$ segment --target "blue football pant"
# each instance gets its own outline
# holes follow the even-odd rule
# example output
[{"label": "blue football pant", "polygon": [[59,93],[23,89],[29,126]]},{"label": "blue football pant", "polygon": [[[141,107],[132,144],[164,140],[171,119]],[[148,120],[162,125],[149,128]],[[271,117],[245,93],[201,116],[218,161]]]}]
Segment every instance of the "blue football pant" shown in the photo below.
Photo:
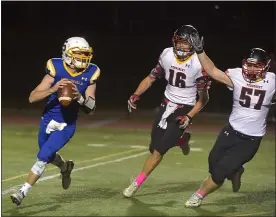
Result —
[{"label": "blue football pant", "polygon": [[46,130],[48,123],[41,119],[40,123],[40,127],[38,137],[39,153],[38,151],[37,158],[41,161],[43,161],[48,163],[55,159],[56,152],[57,152],[64,147],[73,136],[75,132],[75,126],[68,125],[61,131],[53,131],[49,134],[46,133]]}]

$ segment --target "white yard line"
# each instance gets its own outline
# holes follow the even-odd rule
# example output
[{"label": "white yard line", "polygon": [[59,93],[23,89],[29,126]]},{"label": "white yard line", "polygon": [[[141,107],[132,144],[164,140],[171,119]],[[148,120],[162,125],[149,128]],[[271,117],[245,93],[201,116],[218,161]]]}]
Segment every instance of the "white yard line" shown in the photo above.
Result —
[{"label": "white yard line", "polygon": [[95,143],[91,144],[87,144],[87,146],[97,148],[103,148],[107,147],[118,148],[124,148],[139,149],[145,149],[149,148],[147,146],[135,145],[122,145],[110,144],[98,143]]},{"label": "white yard line", "polygon": [[[79,171],[92,168],[109,164],[111,164],[124,161],[130,159],[139,157],[143,155],[148,154],[148,151],[144,151],[146,152],[143,152],[136,154],[120,158],[114,159],[116,160],[106,161],[90,165],[83,167],[77,168],[72,171],[73,172]],[[23,185],[21,184],[22,185],[17,185],[9,188],[3,191],[2,190],[2,195],[5,195],[18,189],[18,187],[20,187]],[[60,176],[60,173],[57,174],[49,176],[43,177],[37,181],[37,183],[40,182],[52,179]]]},{"label": "white yard line", "polygon": [[[88,144],[86,145],[90,147],[101,148],[107,147],[118,148],[124,148],[141,149],[145,149],[149,148],[147,146],[135,145],[121,145],[109,144],[99,143],[101,144],[95,143],[97,144]],[[196,152],[202,152],[203,150],[202,148],[192,147],[191,146],[190,150]]]}]

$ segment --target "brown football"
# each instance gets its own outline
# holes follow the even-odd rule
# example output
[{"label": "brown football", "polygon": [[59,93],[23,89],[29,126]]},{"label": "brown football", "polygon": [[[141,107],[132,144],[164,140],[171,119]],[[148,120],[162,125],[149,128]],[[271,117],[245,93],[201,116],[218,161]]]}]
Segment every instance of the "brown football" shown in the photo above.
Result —
[{"label": "brown football", "polygon": [[61,105],[65,107],[69,105],[73,99],[73,94],[72,85],[73,84],[69,83],[67,85],[62,88],[58,89],[58,99]]}]

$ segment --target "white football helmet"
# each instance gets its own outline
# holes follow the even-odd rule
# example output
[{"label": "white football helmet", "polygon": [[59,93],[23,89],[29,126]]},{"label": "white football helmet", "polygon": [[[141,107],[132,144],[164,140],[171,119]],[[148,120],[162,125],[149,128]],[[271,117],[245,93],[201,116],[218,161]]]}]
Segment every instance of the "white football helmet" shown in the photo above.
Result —
[{"label": "white football helmet", "polygon": [[66,63],[72,67],[75,67],[79,69],[85,69],[88,67],[93,55],[92,52],[93,52],[92,47],[90,47],[88,43],[84,38],[80,37],[72,37],[68,39],[67,39],[63,45],[62,50],[62,58]]}]

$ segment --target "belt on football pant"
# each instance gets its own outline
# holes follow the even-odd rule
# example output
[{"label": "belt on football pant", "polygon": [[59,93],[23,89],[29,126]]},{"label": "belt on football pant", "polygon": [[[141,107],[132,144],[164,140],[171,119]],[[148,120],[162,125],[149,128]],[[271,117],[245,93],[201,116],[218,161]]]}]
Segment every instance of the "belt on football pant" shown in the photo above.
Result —
[{"label": "belt on football pant", "polygon": [[249,139],[253,140],[261,138],[262,137],[254,136],[247,135],[237,131],[229,124],[229,125],[236,135],[237,135],[241,138],[245,139]]},{"label": "belt on football pant", "polygon": [[[179,104],[172,102],[173,103],[177,105],[177,108],[184,108],[185,106],[185,104]],[[163,102],[166,104],[168,104],[168,102],[171,102],[165,97],[164,96]]]}]

